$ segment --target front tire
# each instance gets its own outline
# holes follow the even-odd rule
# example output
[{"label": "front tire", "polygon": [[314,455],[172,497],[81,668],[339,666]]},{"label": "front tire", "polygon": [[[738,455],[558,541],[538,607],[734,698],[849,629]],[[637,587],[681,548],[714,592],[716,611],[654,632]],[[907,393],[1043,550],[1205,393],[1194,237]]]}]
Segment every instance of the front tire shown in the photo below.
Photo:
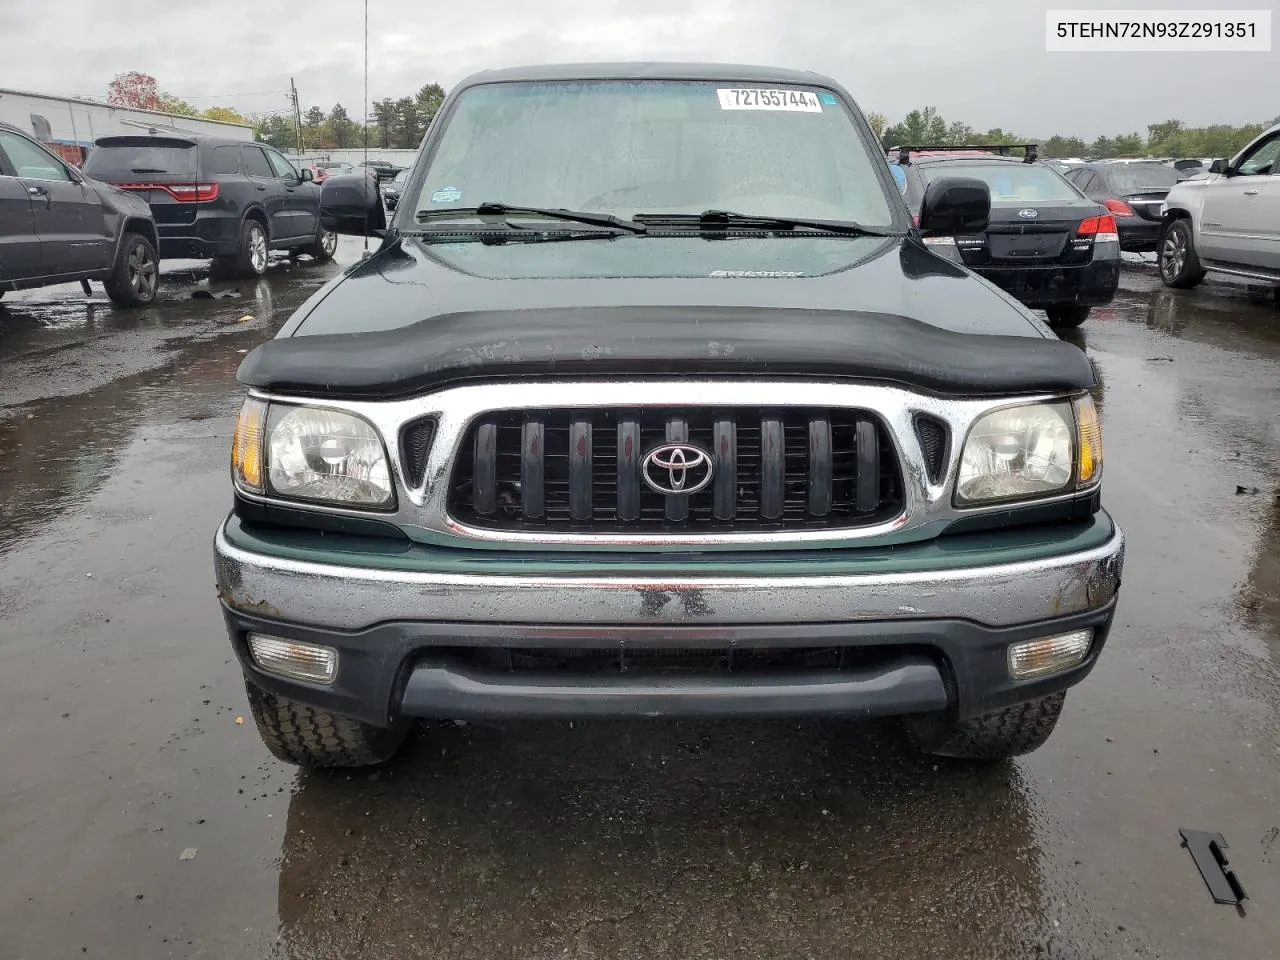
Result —
[{"label": "front tire", "polygon": [[1049,326],[1059,329],[1065,329],[1076,328],[1082,325],[1090,313],[1090,307],[1077,304],[1058,304],[1044,308]]},{"label": "front tire", "polygon": [[105,291],[112,302],[123,307],[140,307],[150,305],[156,298],[159,280],[159,261],[154,247],[148,238],[136,233],[126,233],[122,240],[111,275],[104,282]]},{"label": "front tire", "polygon": [[268,241],[266,231],[261,222],[248,218],[242,225],[238,250],[231,265],[234,273],[240,277],[255,278],[262,277],[266,273],[268,261]]},{"label": "front tire", "polygon": [[1204,279],[1206,272],[1201,265],[1194,247],[1193,232],[1190,221],[1184,217],[1168,224],[1161,237],[1158,255],[1158,265],[1161,278],[1165,285],[1172,288],[1185,289],[1194,287]]},{"label": "front tire", "polygon": [[282,761],[309,768],[359,767],[381,763],[391,758],[398,750],[408,733],[408,725],[389,729],[374,727],[355,718],[335,714],[268,692],[246,680],[246,687],[250,708],[262,740],[272,754]]},{"label": "front tire", "polygon": [[919,750],[933,755],[976,760],[999,760],[1027,754],[1041,747],[1053,732],[1065,701],[1065,693],[1056,693],[962,721],[942,714],[916,718],[908,722],[908,734]]}]

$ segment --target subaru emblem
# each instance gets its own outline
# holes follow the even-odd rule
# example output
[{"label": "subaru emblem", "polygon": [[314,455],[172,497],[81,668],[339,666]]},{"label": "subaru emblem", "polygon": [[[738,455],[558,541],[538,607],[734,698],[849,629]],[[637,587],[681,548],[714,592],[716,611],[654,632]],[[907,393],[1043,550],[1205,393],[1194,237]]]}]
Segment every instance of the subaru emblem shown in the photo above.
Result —
[{"label": "subaru emblem", "polygon": [[1030,220],[1038,217],[1038,211],[1035,209],[1027,208],[1018,211],[1018,216],[1023,219]]}]

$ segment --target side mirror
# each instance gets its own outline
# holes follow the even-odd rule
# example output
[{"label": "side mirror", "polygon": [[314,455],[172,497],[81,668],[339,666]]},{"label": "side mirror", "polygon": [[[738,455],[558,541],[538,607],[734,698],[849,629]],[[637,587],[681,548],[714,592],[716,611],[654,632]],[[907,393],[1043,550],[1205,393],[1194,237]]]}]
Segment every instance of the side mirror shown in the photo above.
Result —
[{"label": "side mirror", "polygon": [[1214,160],[1209,167],[1209,172],[1215,174],[1227,174],[1229,171],[1229,160],[1219,158]]},{"label": "side mirror", "polygon": [[926,234],[948,235],[983,232],[988,226],[991,200],[989,187],[982,181],[974,178],[948,177],[933,182],[927,187],[922,203],[919,221],[919,229]]},{"label": "side mirror", "polygon": [[320,220],[325,229],[335,233],[359,236],[381,236],[386,228],[386,215],[377,183],[364,174],[328,177],[320,186]]},{"label": "side mirror", "polygon": [[314,181],[314,175],[311,169],[304,167],[300,172],[300,177],[303,182]]}]

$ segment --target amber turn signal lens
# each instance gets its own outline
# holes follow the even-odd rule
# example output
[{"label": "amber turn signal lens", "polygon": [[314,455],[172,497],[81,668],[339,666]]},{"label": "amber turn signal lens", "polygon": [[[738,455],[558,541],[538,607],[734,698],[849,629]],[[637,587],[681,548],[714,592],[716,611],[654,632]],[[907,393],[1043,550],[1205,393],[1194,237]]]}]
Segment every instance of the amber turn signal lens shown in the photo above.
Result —
[{"label": "amber turn signal lens", "polygon": [[251,493],[260,494],[264,492],[263,477],[263,445],[268,404],[263,401],[249,397],[244,403],[237,419],[233,439],[231,464],[233,479],[237,487]]},{"label": "amber turn signal lens", "polygon": [[1075,400],[1074,404],[1077,424],[1078,444],[1077,469],[1077,486],[1082,488],[1095,485],[1100,479],[1103,455],[1101,429],[1097,409],[1091,397],[1087,395]]}]

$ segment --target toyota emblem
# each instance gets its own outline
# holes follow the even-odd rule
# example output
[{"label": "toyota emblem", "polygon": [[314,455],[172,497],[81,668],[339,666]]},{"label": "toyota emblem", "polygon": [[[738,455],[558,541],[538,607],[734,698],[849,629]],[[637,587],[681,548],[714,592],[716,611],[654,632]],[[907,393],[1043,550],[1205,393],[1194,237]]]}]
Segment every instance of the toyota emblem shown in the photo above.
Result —
[{"label": "toyota emblem", "polygon": [[1038,217],[1038,210],[1030,208],[1026,208],[1018,211],[1018,216],[1023,219],[1030,220]]},{"label": "toyota emblem", "polygon": [[651,450],[642,461],[641,473],[646,485],[656,492],[665,495],[691,495],[703,489],[710,483],[713,473],[713,464],[710,454],[696,446],[685,443],[669,443]]}]

